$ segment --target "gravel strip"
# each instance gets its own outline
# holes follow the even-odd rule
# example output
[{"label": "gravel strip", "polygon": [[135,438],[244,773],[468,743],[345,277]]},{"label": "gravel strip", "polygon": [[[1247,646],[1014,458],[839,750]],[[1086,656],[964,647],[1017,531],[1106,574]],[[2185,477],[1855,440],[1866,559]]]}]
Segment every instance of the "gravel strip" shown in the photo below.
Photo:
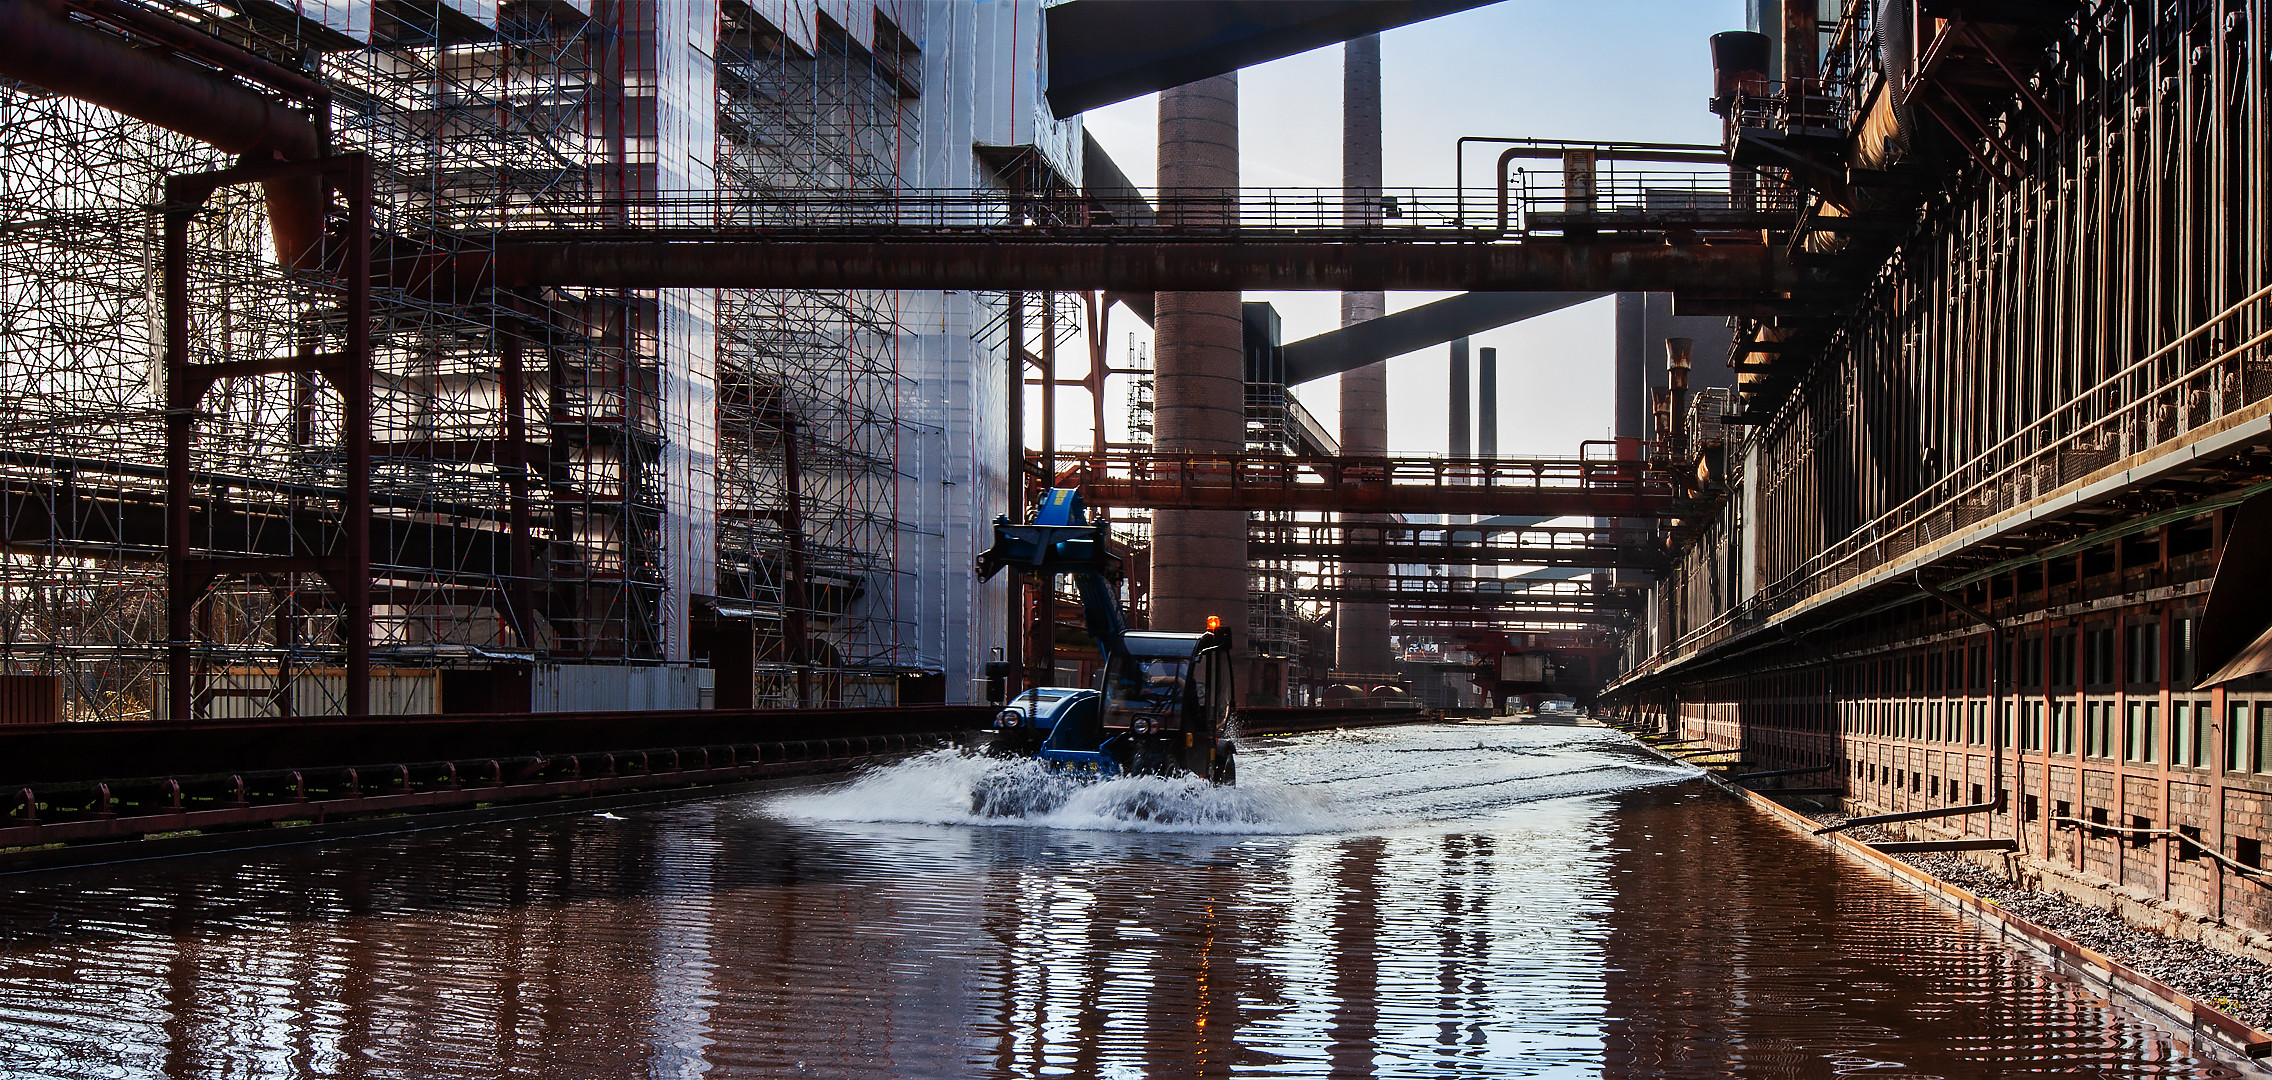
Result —
[{"label": "gravel strip", "polygon": [[[2002,873],[1946,852],[1892,855],[1944,881],[1998,903],[2008,911],[2213,1006],[2260,1030],[2272,1030],[2272,964],[2227,953],[2193,941],[2178,939],[2130,925],[2116,915],[2056,895],[2012,885]],[[1846,835],[1871,843],[1902,839],[1874,825],[1846,830]],[[1820,813],[1809,815],[1827,824],[1843,820],[1840,816]]]}]

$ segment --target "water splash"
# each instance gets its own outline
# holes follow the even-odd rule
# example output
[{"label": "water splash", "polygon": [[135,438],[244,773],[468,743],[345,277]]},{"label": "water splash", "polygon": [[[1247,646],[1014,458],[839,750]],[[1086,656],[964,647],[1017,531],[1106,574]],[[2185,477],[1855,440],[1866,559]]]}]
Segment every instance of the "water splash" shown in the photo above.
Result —
[{"label": "water splash", "polygon": [[1192,777],[1126,777],[1097,781],[1052,771],[1035,762],[944,750],[863,772],[847,785],[777,796],[766,804],[769,812],[810,821],[1032,826],[1082,830],[1255,835],[1334,833],[1485,818],[1544,800],[1592,796],[1692,778],[1700,771],[1647,757],[1619,732],[1588,729],[1466,725],[1439,725],[1331,733],[1250,742],[1241,752],[1241,783],[1223,788]]},{"label": "water splash", "polygon": [[1148,776],[1090,780],[1048,770],[1038,762],[945,750],[865,771],[846,786],[789,794],[770,800],[768,809],[783,816],[817,821],[1049,826],[1068,829],[1247,834],[1291,834],[1347,831],[1354,823],[1330,795],[1260,778],[1224,788],[1196,778]]}]

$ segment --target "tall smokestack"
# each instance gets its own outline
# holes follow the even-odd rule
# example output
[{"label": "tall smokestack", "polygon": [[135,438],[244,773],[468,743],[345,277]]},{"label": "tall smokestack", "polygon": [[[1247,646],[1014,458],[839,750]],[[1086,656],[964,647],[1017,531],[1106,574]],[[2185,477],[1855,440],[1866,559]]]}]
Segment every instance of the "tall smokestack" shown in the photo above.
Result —
[{"label": "tall smokestack", "polygon": [[[1343,172],[1345,224],[1362,227],[1379,223],[1381,214],[1382,164],[1380,59],[1378,35],[1366,35],[1344,44],[1344,99]],[[1376,456],[1386,454],[1386,365],[1378,362],[1341,375],[1340,438],[1342,454]],[[1381,674],[1392,670],[1389,642],[1390,611],[1385,604],[1341,603],[1335,614],[1337,667],[1346,672]],[[1382,292],[1343,292],[1342,319],[1344,327],[1382,316],[1385,306]],[[1345,575],[1385,574],[1388,568],[1383,565],[1344,563]],[[1346,521],[1385,520],[1373,515],[1343,515]]]},{"label": "tall smokestack", "polygon": [[1497,349],[1485,346],[1479,350],[1478,362],[1477,413],[1477,439],[1478,457],[1487,460],[1497,459],[1498,453],[1497,431],[1498,424]]}]

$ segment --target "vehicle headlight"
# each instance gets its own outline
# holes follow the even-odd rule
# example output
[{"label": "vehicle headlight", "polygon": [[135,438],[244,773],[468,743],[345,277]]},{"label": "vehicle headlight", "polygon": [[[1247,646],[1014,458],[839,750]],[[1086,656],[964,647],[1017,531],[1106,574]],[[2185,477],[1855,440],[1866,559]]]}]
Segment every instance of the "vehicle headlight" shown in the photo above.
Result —
[{"label": "vehicle headlight", "polygon": [[1022,715],[1015,709],[1004,709],[998,713],[994,719],[995,726],[1002,728],[1013,728],[1021,725]]},{"label": "vehicle headlight", "polygon": [[1150,734],[1154,729],[1154,722],[1149,717],[1140,717],[1132,720],[1131,730],[1137,734]]}]

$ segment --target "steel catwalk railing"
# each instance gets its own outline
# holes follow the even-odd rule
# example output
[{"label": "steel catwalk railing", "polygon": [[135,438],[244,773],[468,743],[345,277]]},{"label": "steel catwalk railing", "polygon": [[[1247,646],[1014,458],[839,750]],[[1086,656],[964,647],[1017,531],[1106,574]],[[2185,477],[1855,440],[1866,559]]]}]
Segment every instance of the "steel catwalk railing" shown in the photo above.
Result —
[{"label": "steel catwalk railing", "polygon": [[[1232,195],[1144,191],[1156,214],[1149,220],[1130,220],[1078,193],[1024,194],[997,189],[848,189],[834,192],[772,188],[712,195],[663,195],[650,199],[573,198],[493,205],[462,223],[468,229],[507,231],[520,238],[567,237],[588,238],[674,232],[795,236],[802,230],[840,238],[862,229],[913,230],[944,239],[1005,232],[1193,239],[1278,232],[1297,235],[1364,236],[1410,241],[1464,241],[1537,233],[1558,234],[1573,225],[1607,231],[1687,218],[1704,227],[1761,228],[1753,217],[1731,216],[1731,174],[1756,171],[1721,165],[1623,167],[1605,161],[1589,181],[1568,178],[1556,169],[1512,172],[1505,220],[1470,217],[1462,207],[1479,196],[1461,187],[1382,189],[1383,213],[1369,220],[1351,221],[1340,188],[1243,188]],[[1798,208],[1790,199],[1762,203],[1755,196],[1746,210],[1788,216]]]}]

